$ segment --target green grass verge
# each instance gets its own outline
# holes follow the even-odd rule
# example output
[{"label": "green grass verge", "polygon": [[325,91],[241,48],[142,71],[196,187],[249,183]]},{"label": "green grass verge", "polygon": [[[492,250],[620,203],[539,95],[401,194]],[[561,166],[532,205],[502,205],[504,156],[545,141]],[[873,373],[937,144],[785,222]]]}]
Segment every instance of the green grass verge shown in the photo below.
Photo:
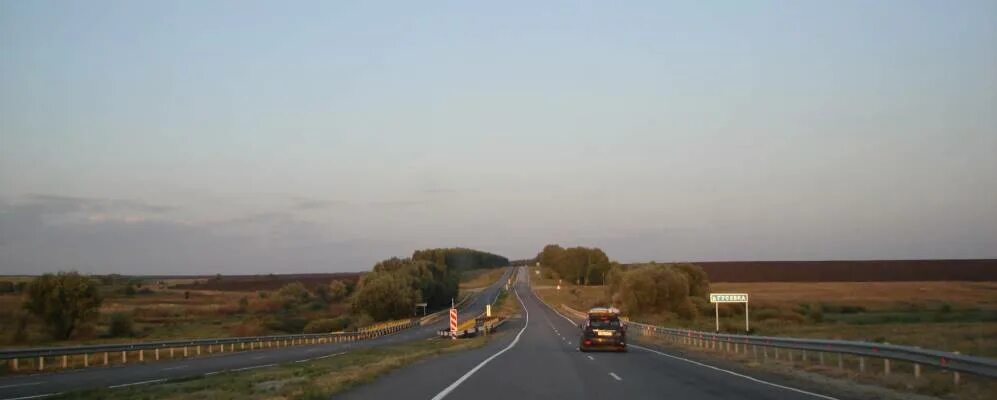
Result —
[{"label": "green grass verge", "polygon": [[324,399],[358,385],[369,382],[384,374],[419,360],[447,353],[477,348],[485,344],[486,336],[472,339],[454,341],[433,339],[409,343],[355,350],[334,357],[302,363],[287,363],[272,367],[248,371],[224,373],[208,377],[201,377],[178,381],[113,389],[100,389],[68,393],[60,398],[83,399],[294,399]]}]

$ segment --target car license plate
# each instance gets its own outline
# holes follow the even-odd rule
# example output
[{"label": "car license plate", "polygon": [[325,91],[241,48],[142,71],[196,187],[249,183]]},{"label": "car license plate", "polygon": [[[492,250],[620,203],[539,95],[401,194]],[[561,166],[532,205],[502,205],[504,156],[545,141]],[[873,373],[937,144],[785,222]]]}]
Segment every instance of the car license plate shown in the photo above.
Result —
[{"label": "car license plate", "polygon": [[610,331],[598,331],[596,332],[598,336],[612,336],[614,332]]}]

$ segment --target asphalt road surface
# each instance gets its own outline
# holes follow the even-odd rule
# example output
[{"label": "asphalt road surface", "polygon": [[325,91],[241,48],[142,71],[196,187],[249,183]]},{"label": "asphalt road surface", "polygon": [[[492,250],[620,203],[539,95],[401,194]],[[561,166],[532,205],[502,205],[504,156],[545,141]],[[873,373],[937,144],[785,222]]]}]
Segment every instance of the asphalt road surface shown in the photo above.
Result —
[{"label": "asphalt road surface", "polygon": [[[162,381],[243,369],[261,368],[276,364],[316,358],[343,352],[351,349],[405,342],[434,336],[437,330],[444,328],[449,323],[445,317],[432,324],[408,329],[392,334],[360,342],[311,345],[303,345],[281,348],[225,353],[180,360],[130,364],[123,366],[97,367],[41,374],[11,376],[0,378],[0,400],[33,398],[77,390],[154,383]],[[486,305],[495,298],[511,272],[510,268],[497,282],[482,291],[464,307],[464,315],[477,315],[483,312]]]},{"label": "asphalt road surface", "polygon": [[529,288],[525,269],[515,284],[516,295],[510,298],[521,301],[526,311],[522,318],[506,323],[500,336],[482,348],[443,356],[414,364],[336,397],[344,399],[585,399],[755,399],[835,399],[833,397],[758,378],[672,355],[665,351],[632,344],[628,353],[582,353],[577,350],[578,325],[550,309],[538,300]]}]

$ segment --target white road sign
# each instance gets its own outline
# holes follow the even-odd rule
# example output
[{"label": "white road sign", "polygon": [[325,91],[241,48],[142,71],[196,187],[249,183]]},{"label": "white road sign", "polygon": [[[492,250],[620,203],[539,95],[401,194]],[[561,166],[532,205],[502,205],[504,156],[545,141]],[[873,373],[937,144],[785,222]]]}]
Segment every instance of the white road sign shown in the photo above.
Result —
[{"label": "white road sign", "polygon": [[710,303],[744,303],[748,302],[748,294],[726,293],[720,293],[716,294],[710,293]]}]

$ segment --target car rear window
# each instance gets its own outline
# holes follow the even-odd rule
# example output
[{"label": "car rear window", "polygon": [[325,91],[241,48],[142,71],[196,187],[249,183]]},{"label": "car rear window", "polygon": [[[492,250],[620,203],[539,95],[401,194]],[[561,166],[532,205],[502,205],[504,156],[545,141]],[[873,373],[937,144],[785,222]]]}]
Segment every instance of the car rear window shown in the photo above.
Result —
[{"label": "car rear window", "polygon": [[615,317],[591,317],[589,320],[589,324],[592,328],[599,329],[615,329],[621,327],[620,320]]}]

